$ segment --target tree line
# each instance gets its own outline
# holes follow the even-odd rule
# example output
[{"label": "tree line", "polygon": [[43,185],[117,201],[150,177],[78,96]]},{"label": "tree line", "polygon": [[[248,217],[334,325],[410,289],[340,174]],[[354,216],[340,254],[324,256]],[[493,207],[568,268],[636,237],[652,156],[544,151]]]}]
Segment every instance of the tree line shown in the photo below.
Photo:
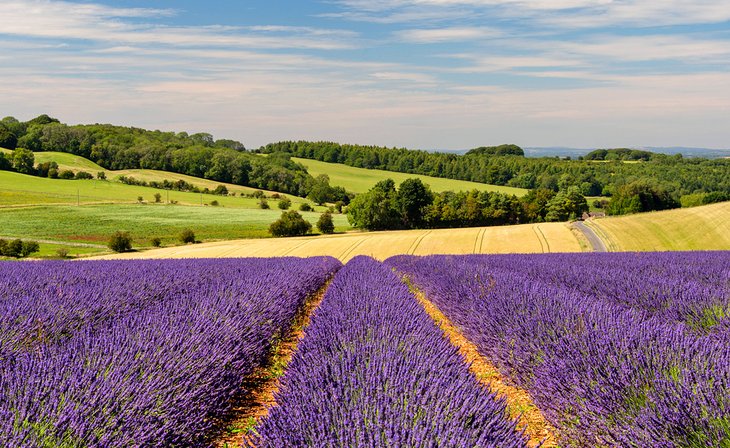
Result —
[{"label": "tree line", "polygon": [[395,182],[391,179],[380,181],[366,193],[356,196],[347,208],[348,219],[353,226],[370,230],[381,230],[509,225],[534,222],[557,221],[580,218],[589,208],[584,196],[574,187],[570,187],[566,190],[557,192],[545,189],[536,189],[521,198],[508,194],[475,190],[458,192],[448,191],[434,194],[418,177],[404,180],[396,189]]},{"label": "tree line", "polygon": [[683,158],[680,154],[672,156],[644,151],[619,149],[594,151],[583,160],[568,160],[556,158],[525,158],[521,149],[515,145],[475,148],[464,155],[397,148],[342,144],[330,142],[283,141],[262,146],[259,151],[265,153],[287,153],[293,156],[363,168],[384,170],[531,189],[547,189],[557,192],[574,186],[584,196],[612,196],[623,186],[638,180],[644,180],[669,193],[678,203],[682,195],[718,192],[730,193],[730,159]]}]

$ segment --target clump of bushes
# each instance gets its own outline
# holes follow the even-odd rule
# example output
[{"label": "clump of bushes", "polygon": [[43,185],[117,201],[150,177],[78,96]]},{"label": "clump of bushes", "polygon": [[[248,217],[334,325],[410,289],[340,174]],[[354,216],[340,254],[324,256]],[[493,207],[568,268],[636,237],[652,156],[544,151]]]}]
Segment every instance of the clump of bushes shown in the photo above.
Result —
[{"label": "clump of bushes", "polygon": [[194,232],[190,229],[186,229],[181,232],[179,239],[183,244],[194,243],[196,242],[196,240]]},{"label": "clump of bushes", "polygon": [[328,211],[320,215],[320,217],[316,225],[319,231],[324,234],[330,234],[334,233],[334,225],[331,212]]},{"label": "clump of bushes", "polygon": [[132,241],[130,236],[128,232],[116,231],[111,237],[107,246],[112,250],[119,253],[124,252],[128,252],[132,250]]},{"label": "clump of bushes", "polygon": [[158,237],[155,237],[151,238],[150,242],[153,247],[160,247],[161,245],[161,239]]},{"label": "clump of bushes", "polygon": [[308,203],[305,202],[300,205],[299,210],[302,211],[306,212],[311,211],[313,210],[312,206]]},{"label": "clump of bushes", "polygon": [[19,239],[8,241],[0,239],[0,256],[16,258],[24,258],[39,251],[39,244],[34,241],[23,241]]},{"label": "clump of bushes", "polygon": [[283,197],[278,202],[278,208],[282,210],[288,210],[291,206],[292,202],[289,198]]},{"label": "clump of bushes", "polygon": [[83,171],[80,171],[75,174],[75,179],[80,180],[89,180],[93,179],[93,175],[87,172]]},{"label": "clump of bushes", "polygon": [[261,209],[270,209],[270,207],[267,201],[268,200],[261,198],[258,204]]},{"label": "clump of bushes", "polygon": [[58,174],[58,178],[68,180],[74,179],[75,177],[75,173],[71,170],[63,170]]},{"label": "clump of bushes", "polygon": [[68,249],[64,247],[61,247],[56,250],[56,254],[58,257],[59,258],[63,259],[67,258],[69,253]]},{"label": "clump of bushes", "polygon": [[273,236],[281,237],[306,235],[312,231],[312,225],[301,216],[297,211],[292,210],[290,211],[284,211],[279,219],[270,224],[269,231]]},{"label": "clump of bushes", "polygon": [[225,185],[218,185],[212,192],[212,194],[226,196],[230,193]]}]

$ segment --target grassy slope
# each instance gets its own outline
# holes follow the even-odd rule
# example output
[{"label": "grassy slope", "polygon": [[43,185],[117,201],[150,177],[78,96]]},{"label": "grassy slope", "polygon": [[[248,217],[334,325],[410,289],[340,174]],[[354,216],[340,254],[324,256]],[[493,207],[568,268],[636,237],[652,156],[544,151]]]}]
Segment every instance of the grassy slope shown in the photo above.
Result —
[{"label": "grassy slope", "polygon": [[[7,171],[0,171],[0,207],[15,205],[68,204],[77,204],[77,199],[81,204],[98,203],[135,203],[140,196],[147,202],[153,202],[155,193],[160,193],[163,202],[167,200],[176,201],[180,204],[197,205],[210,203],[215,199],[222,207],[258,209],[258,199],[233,196],[223,196],[186,192],[168,191],[146,187],[127,185],[112,181],[86,180],[70,180],[52,179],[29,176]],[[302,198],[288,196],[293,203],[296,209],[301,202],[310,202]],[[276,208],[276,200],[269,200],[271,208]],[[165,177],[171,179],[174,175]]]},{"label": "grassy slope", "polygon": [[[212,190],[219,185],[225,185],[230,192],[243,193],[251,193],[256,190],[255,188],[220,182],[176,173],[156,170],[139,169],[121,170],[107,170],[92,161],[82,157],[71,154],[59,152],[34,152],[36,163],[51,162],[56,162],[61,170],[86,171],[93,175],[101,171],[105,171],[109,180],[123,175],[129,177],[133,177],[138,180],[151,181],[157,181],[168,180],[172,181],[183,180],[202,189],[207,187]],[[290,197],[295,202],[305,202],[295,197]],[[266,191],[267,194],[275,193]]]},{"label": "grassy slope", "polygon": [[730,250],[730,201],[705,206],[598,219],[593,220],[591,224],[599,229],[599,236],[607,238],[610,250],[631,251],[699,250]]},{"label": "grassy slope", "polygon": [[565,223],[544,223],[513,226],[453,229],[418,230],[353,233],[328,236],[230,241],[162,249],[130,254],[114,255],[108,258],[179,258],[238,257],[253,256],[257,257],[330,255],[346,261],[357,255],[369,255],[381,260],[397,254],[409,254],[422,255],[442,253],[459,254],[484,253],[530,253],[553,252],[580,252],[581,248],[577,240]]},{"label": "grassy slope", "polygon": [[327,174],[330,178],[331,184],[335,186],[343,186],[346,190],[358,193],[366,192],[379,181],[390,178],[399,184],[404,180],[410,178],[419,178],[426,184],[430,185],[432,190],[438,192],[450,190],[454,191],[467,190],[497,191],[521,196],[527,193],[525,189],[485,184],[481,183],[402,173],[388,171],[357,168],[341,164],[329,163],[306,159],[294,158],[292,159],[306,166],[311,175]]}]

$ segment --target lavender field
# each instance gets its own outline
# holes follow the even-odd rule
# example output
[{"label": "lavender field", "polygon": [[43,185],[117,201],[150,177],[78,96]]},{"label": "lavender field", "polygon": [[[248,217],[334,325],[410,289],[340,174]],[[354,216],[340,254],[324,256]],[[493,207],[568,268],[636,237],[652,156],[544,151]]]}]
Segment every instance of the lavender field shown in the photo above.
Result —
[{"label": "lavender field", "polygon": [[266,357],[273,337],[286,330],[306,297],[318,289],[341,265],[333,258],[180,261],[0,263],[0,447],[39,447],[204,446],[217,418],[226,414],[243,378]]},{"label": "lavender field", "polygon": [[408,286],[419,289],[511,384],[524,391],[552,425],[560,447],[730,447],[730,252],[686,253],[505,255],[394,257],[383,263],[362,256],[343,266],[333,258],[0,263],[0,447],[210,446],[231,412],[233,397],[242,397],[241,383],[271,356],[273,343],[290,329],[306,300],[334,276],[280,379],[276,380],[275,404],[239,439],[245,447],[522,447],[535,445],[508,414],[509,398],[494,393],[479,380]]},{"label": "lavender field", "polygon": [[515,430],[515,422],[507,420],[504,402],[478,384],[460,357],[399,278],[382,264],[366,257],[356,257],[339,272],[329,289],[283,379],[278,405],[257,429],[260,435],[251,446],[266,447],[476,447],[526,447],[525,438]]},{"label": "lavender field", "polygon": [[724,447],[730,445],[730,255],[726,252],[706,253],[586,254],[542,255],[393,257],[386,263],[408,276],[511,381],[530,392],[534,402],[558,429],[561,441],[566,446],[675,447]]}]

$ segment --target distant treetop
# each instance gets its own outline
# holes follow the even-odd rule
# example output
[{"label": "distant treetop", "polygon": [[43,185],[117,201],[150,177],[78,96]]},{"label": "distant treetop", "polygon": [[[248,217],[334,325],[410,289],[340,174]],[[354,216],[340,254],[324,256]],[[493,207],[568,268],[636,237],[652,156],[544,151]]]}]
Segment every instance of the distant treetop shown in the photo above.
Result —
[{"label": "distant treetop", "polygon": [[484,146],[472,149],[465,154],[468,155],[478,155],[501,156],[512,155],[521,156],[525,156],[524,152],[522,148],[516,145],[512,144],[505,144],[497,146]]}]

